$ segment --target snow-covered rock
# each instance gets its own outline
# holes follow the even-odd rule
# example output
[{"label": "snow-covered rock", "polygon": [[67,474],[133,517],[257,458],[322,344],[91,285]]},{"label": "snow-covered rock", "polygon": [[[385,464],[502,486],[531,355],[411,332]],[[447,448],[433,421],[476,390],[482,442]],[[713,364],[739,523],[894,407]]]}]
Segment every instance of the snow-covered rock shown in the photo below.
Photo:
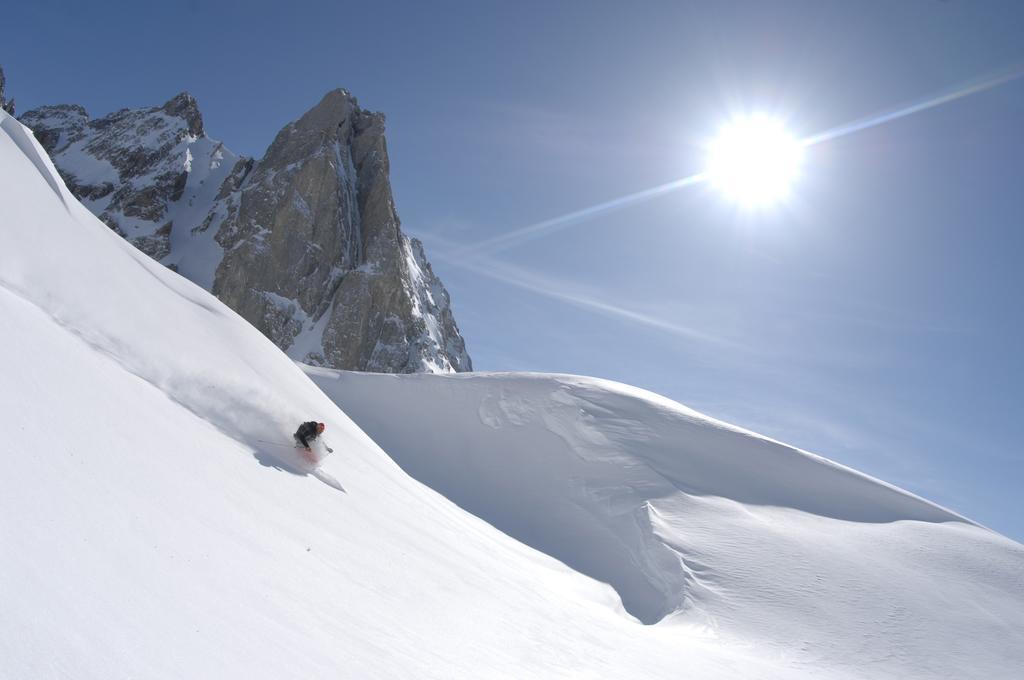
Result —
[{"label": "snow-covered rock", "polygon": [[217,295],[294,358],[318,365],[379,372],[468,371],[472,366],[451,311],[448,294],[427,263],[420,244],[402,233],[390,189],[383,115],[361,110],[353,96],[335,89],[303,117],[283,128],[260,161],[237,156],[206,134],[195,98],[183,92],[160,107],[121,110],[95,120],[76,105],[44,106],[20,116],[50,155],[72,193],[105,223],[144,252]]},{"label": "snow-covered rock", "polygon": [[191,177],[198,183],[219,178],[209,176],[213,165],[212,155],[223,154],[222,147],[204,138],[201,117],[193,97],[183,93],[158,108],[119,111],[93,121],[81,106],[66,105],[42,107],[25,113],[21,119],[33,129],[62,172],[70,190],[115,231],[154,259],[163,260],[171,253],[171,230],[187,228],[177,213],[195,199],[195,187],[187,198],[185,192],[194,167],[192,161],[203,147],[212,158],[203,158],[205,164],[195,163],[198,177]]}]

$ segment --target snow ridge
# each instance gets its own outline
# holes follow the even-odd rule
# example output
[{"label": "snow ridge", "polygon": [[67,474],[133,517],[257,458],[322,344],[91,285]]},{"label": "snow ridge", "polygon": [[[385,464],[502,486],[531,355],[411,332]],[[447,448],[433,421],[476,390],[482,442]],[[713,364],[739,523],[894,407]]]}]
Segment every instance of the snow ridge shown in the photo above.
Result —
[{"label": "snow ridge", "polygon": [[682,628],[776,652],[805,664],[827,659],[861,677],[937,677],[1010,677],[1003,640],[1014,639],[1014,659],[1024,660],[1024,635],[1010,630],[1024,621],[1024,548],[942,507],[829,460],[709,418],[658,395],[614,382],[574,376],[531,374],[380,376],[306,367],[306,373],[412,476],[514,537],[615,588],[629,612],[645,623]]}]

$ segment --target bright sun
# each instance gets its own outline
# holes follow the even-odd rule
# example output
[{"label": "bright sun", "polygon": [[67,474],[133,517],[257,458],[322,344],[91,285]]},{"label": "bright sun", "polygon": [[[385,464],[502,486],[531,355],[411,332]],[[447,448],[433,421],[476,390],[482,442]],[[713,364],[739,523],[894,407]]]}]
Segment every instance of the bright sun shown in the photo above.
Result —
[{"label": "bright sun", "polygon": [[709,149],[707,176],[716,187],[733,200],[747,206],[766,206],[785,198],[799,170],[803,153],[803,145],[785,130],[781,122],[764,115],[755,115],[734,120],[722,130]]}]

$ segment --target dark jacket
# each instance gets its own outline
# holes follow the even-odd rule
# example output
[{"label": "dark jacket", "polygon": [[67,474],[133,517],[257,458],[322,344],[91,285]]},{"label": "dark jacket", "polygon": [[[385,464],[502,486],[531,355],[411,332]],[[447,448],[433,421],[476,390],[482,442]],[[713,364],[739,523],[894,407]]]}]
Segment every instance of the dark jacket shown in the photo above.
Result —
[{"label": "dark jacket", "polygon": [[309,448],[309,442],[316,439],[318,436],[318,423],[314,421],[309,421],[301,424],[294,435],[295,439],[305,448]]}]

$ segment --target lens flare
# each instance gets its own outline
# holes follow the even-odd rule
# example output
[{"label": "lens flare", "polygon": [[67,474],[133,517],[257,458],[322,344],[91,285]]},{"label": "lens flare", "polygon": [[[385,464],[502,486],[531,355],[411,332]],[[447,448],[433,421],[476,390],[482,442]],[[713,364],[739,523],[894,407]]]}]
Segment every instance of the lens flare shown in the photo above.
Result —
[{"label": "lens flare", "polygon": [[799,171],[803,154],[803,144],[787,132],[780,121],[763,115],[756,115],[733,121],[723,129],[709,147],[707,175],[711,183],[731,199],[748,206],[762,206],[775,203],[786,197]]},{"label": "lens flare", "polygon": [[855,121],[797,140],[788,134],[780,121],[764,114],[734,120],[709,147],[706,170],[695,174],[506,232],[494,237],[462,247],[453,253],[461,258],[495,253],[588,221],[601,215],[660,197],[684,188],[711,181],[721,190],[741,203],[753,207],[781,200],[788,195],[793,182],[800,173],[804,149],[934,108],[1024,78],[1024,65],[1016,64],[997,74],[886,112]]}]

